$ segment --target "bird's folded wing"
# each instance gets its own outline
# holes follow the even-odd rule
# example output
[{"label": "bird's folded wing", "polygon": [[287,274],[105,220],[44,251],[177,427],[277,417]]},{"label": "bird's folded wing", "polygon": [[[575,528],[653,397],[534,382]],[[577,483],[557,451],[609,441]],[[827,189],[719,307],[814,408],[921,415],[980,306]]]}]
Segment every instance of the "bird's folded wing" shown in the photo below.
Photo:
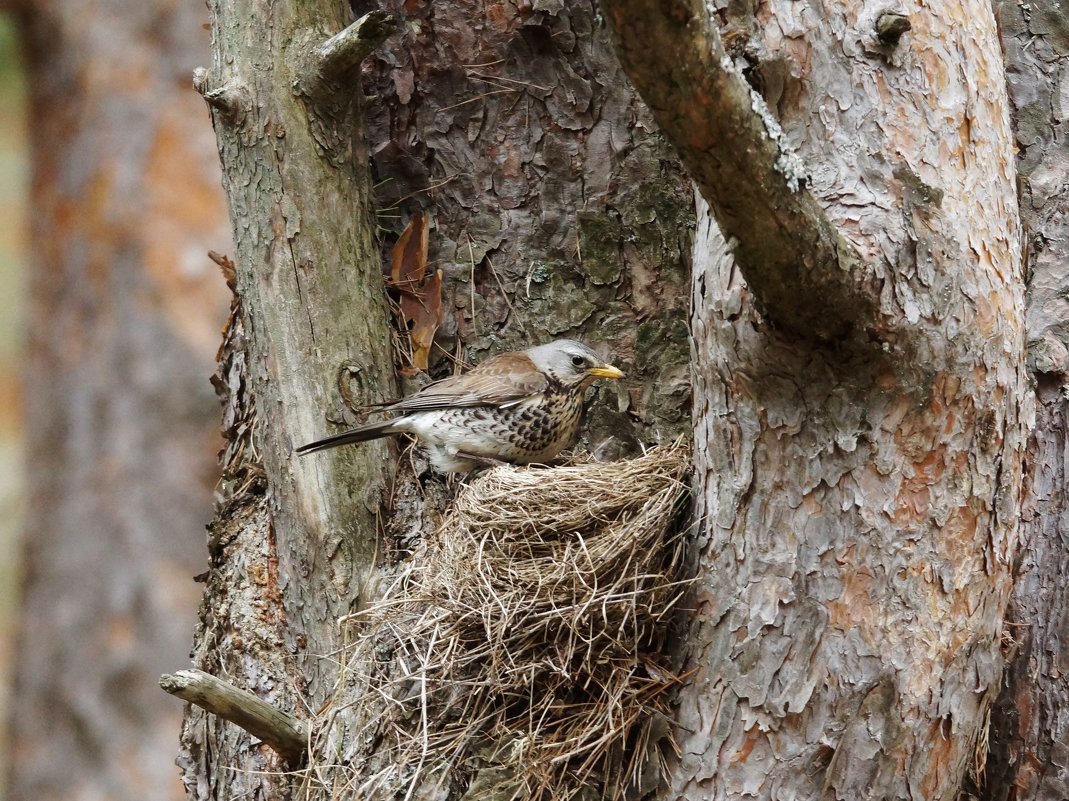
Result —
[{"label": "bird's folded wing", "polygon": [[485,406],[505,407],[519,403],[546,390],[548,382],[544,374],[537,370],[524,355],[510,353],[488,359],[470,372],[463,375],[453,376],[431,383],[418,392],[388,407],[392,411],[414,411]]}]

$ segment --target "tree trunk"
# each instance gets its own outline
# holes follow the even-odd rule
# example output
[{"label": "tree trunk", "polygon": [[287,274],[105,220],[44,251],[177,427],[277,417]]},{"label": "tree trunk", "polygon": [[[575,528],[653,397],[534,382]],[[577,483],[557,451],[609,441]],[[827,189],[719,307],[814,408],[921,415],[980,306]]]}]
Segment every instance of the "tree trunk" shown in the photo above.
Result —
[{"label": "tree trunk", "polygon": [[432,236],[431,261],[445,271],[446,318],[439,340],[446,344],[457,336],[476,357],[570,335],[604,348],[629,375],[626,383],[602,388],[588,420],[588,444],[605,459],[636,451],[638,444],[671,440],[688,425],[690,402],[685,311],[693,204],[689,187],[676,159],[622,73],[594,3],[544,0],[496,10],[470,0],[446,4],[404,4],[400,26],[408,35],[393,42],[373,64],[371,80],[378,101],[369,108],[371,147],[384,223],[429,209],[436,228]]},{"label": "tree trunk", "polygon": [[[639,444],[673,439],[690,421],[684,300],[693,202],[686,180],[623,78],[591,3],[548,4],[502,15],[473,2],[398,9],[396,35],[365,70],[375,101],[360,103],[359,75],[349,72],[331,86],[314,85],[316,49],[345,24],[326,2],[297,11],[213,4],[214,65],[197,79],[213,110],[235,230],[239,304],[219,378],[230,394],[224,423],[231,441],[224,462],[225,498],[209,539],[213,562],[195,646],[196,665],[252,691],[301,718],[309,718],[329,697],[341,635],[335,619],[361,602],[361,589],[374,583],[376,559],[390,563],[431,525],[445,485],[405,460],[395,467],[382,444],[362,445],[299,461],[290,459],[290,449],[353,417],[345,398],[376,402],[394,395],[379,253],[371,248],[364,158],[371,152],[381,211],[376,219],[387,242],[423,209],[431,216],[430,262],[444,273],[445,318],[438,339],[441,353],[461,339],[472,362],[499,351],[570,335],[604,347],[634,379],[630,389],[602,391],[588,418],[589,445],[605,457],[636,451]],[[288,783],[272,773],[288,765],[236,728],[194,709],[186,719],[183,762],[187,787],[195,798],[283,797]],[[366,110],[368,139],[349,140]],[[450,369],[440,357],[433,370]]]},{"label": "tree trunk", "polygon": [[[319,706],[332,688],[335,620],[356,605],[373,564],[386,469],[386,449],[380,445],[335,451],[324,458],[297,460],[292,448],[321,434],[328,420],[344,420],[343,389],[355,385],[362,401],[381,401],[395,394],[378,251],[374,244],[358,79],[361,59],[388,30],[374,18],[336,38],[348,21],[336,2],[264,7],[254,2],[211,3],[213,65],[198,70],[193,80],[212,110],[236,248],[236,306],[216,383],[224,397],[225,451],[222,502],[210,530],[209,551],[212,559],[194,652],[197,666],[265,696],[274,704],[303,715]],[[184,782],[195,797],[237,798],[280,783],[270,772],[283,765],[243,734],[194,709],[184,723]]]},{"label": "tree trunk", "polygon": [[186,656],[198,590],[191,577],[203,569],[202,528],[210,513],[217,436],[217,405],[207,381],[225,308],[225,287],[205,252],[227,242],[218,172],[200,100],[187,88],[193,53],[207,42],[195,7],[155,2],[76,3],[35,2],[25,13],[32,133],[29,346],[25,388],[26,444],[29,453],[23,588],[15,690],[12,696],[10,799],[177,799],[183,792],[172,761],[181,708],[158,692],[153,676]]},{"label": "tree trunk", "polygon": [[[693,671],[679,698],[678,760],[666,778],[672,797],[950,799],[983,755],[986,716],[1002,671],[1001,632],[1017,544],[1025,432],[1032,414],[1024,367],[1023,275],[1008,111],[993,15],[981,0],[961,0],[905,18],[851,6],[809,16],[788,0],[772,0],[757,18],[733,3],[708,20],[705,3],[604,1],[601,7],[619,39],[620,58],[699,187],[691,314],[698,534],[693,550],[697,576],[687,653]],[[459,336],[473,355],[564,334],[606,341],[643,388],[596,403],[589,444],[612,457],[672,432],[687,400],[680,298],[689,203],[677,166],[620,75],[592,6],[549,0],[518,6],[402,4],[394,16],[400,31],[365,73],[376,99],[367,105],[367,151],[345,138],[361,121],[355,72],[324,87],[313,70],[344,21],[330,9],[213,9],[217,60],[201,84],[214,113],[237,240],[239,313],[231,330],[228,368],[230,449],[225,469],[233,489],[212,532],[213,566],[197,641],[197,661],[306,720],[328,699],[336,615],[350,609],[375,576],[374,553],[395,560],[433,517],[441,485],[404,463],[389,483],[378,446],[361,446],[309,464],[289,462],[287,448],[348,417],[343,392],[325,397],[339,374],[359,376],[358,399],[379,401],[387,391],[386,350],[377,257],[370,252],[362,152],[371,153],[383,228],[394,234],[419,210],[431,214],[431,262],[444,271],[447,316],[438,344]],[[186,724],[186,782],[195,797],[285,796],[284,762],[254,746],[247,736],[194,711]],[[391,490],[380,533],[372,515],[387,484]],[[363,311],[348,319],[342,297]],[[327,250],[341,236],[341,258]]]},{"label": "tree trunk", "polygon": [[[696,237],[693,316],[699,512],[708,523],[696,547],[699,572],[691,643],[694,679],[681,696],[679,744],[682,756],[672,784],[680,797],[695,798],[953,799],[980,753],[987,711],[1001,673],[1000,637],[1017,538],[1021,464],[1031,403],[1023,370],[1023,284],[1004,76],[991,9],[983,2],[951,3],[910,16],[912,31],[897,41],[880,41],[875,13],[855,5],[809,17],[788,1],[763,6],[761,20],[725,11],[710,25],[703,3],[613,2],[603,3],[620,39],[622,61],[678,148],[726,234],[742,239],[730,255],[716,224],[705,218]],[[795,239],[800,274],[788,264],[772,276],[747,245],[753,223],[723,204],[732,187],[699,166],[722,141],[707,134],[726,114],[740,132],[755,128],[751,173],[780,176],[761,180],[750,208],[769,208],[765,224],[813,230]],[[862,260],[843,262],[842,245],[827,250],[823,218],[792,198],[807,187]],[[746,77],[761,86],[784,130],[769,122],[759,99],[744,97]],[[832,319],[808,336],[797,322],[816,310]],[[795,158],[807,167],[807,179],[796,180]],[[844,292],[864,299],[840,308]],[[716,29],[731,35],[725,53]],[[783,310],[786,297],[803,311]]]},{"label": "tree trunk", "polygon": [[1069,606],[1069,593],[1064,578],[1069,567],[1065,546],[1067,426],[1069,410],[1064,390],[1069,374],[1069,343],[1063,327],[1069,313],[1064,296],[1069,260],[1069,163],[1065,142],[1069,112],[1069,75],[1061,66],[1069,52],[1069,30],[1064,9],[1056,1],[1040,0],[1028,10],[1008,3],[996,7],[1006,56],[1008,84],[1015,122],[1022,217],[1029,245],[1028,364],[1036,383],[1038,404],[1036,425],[1029,442],[1020,553],[1005,635],[1009,660],[1000,696],[992,712],[991,749],[982,797],[991,801],[1052,801],[1069,797],[1069,694],[1064,683],[1065,668],[1061,645]]}]

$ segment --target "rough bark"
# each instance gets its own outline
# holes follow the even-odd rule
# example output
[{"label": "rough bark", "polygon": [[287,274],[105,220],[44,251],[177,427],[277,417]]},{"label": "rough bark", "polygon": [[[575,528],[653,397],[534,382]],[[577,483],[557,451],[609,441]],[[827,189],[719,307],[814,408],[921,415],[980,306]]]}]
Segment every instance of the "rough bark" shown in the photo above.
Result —
[{"label": "rough bark", "polygon": [[[208,542],[212,560],[195,645],[196,666],[262,696],[291,714],[306,718],[333,688],[336,619],[353,609],[372,570],[388,453],[380,443],[300,461],[291,450],[351,415],[342,398],[352,386],[363,403],[395,396],[380,263],[372,235],[366,148],[362,135],[359,60],[387,31],[377,16],[348,31],[348,11],[336,3],[268,4],[251,1],[210,4],[213,61],[193,80],[212,111],[236,248],[235,305],[217,381],[225,401],[224,420],[227,436],[223,496]],[[286,781],[269,774],[287,767],[243,732],[194,708],[187,716],[184,731],[183,778],[192,797],[233,798],[276,792]]]},{"label": "rough bark", "polygon": [[669,441],[688,425],[690,402],[686,324],[688,248],[693,226],[693,201],[677,160],[623,74],[593,2],[546,1],[490,7],[467,1],[447,4],[395,4],[404,35],[379,52],[370,77],[378,102],[369,109],[369,127],[382,224],[393,229],[423,208],[432,216],[431,261],[444,270],[446,319],[438,340],[445,348],[458,337],[474,360],[497,351],[571,335],[606,351],[628,375],[627,381],[600,388],[588,418],[588,446],[605,459],[635,451],[640,443]]},{"label": "rough bark", "polygon": [[755,20],[731,5],[718,22],[736,38],[736,56],[775,110],[791,143],[813,176],[813,194],[881,280],[878,316],[896,321],[900,336],[868,351],[819,349],[779,332],[760,314],[713,221],[701,221],[695,245],[693,344],[699,513],[707,523],[697,547],[696,617],[690,640],[695,678],[680,700],[680,759],[673,788],[681,798],[953,799],[972,764],[1001,671],[1000,637],[1016,544],[1024,433],[1031,412],[1023,365],[1023,297],[1012,144],[994,20],[987,4],[966,0],[910,14],[912,29],[892,52],[876,40],[873,11],[854,3],[811,15],[795,3],[772,0]]},{"label": "rough bark", "polygon": [[1069,565],[1065,546],[1067,501],[1066,495],[1069,411],[1064,389],[1069,379],[1069,339],[1064,324],[1069,315],[1064,294],[1069,256],[1069,150],[1065,144],[1069,125],[1069,75],[1064,66],[1069,50],[1069,21],[1059,3],[1042,0],[1026,9],[1012,4],[996,4],[1005,51],[1008,85],[1014,114],[1022,217],[1030,246],[1027,329],[1030,368],[1037,385],[1038,406],[1036,426],[1029,441],[1020,554],[1005,636],[1009,661],[1001,695],[992,712],[991,745],[982,797],[994,801],[1052,801],[1069,797],[1069,694],[1064,679],[1066,668],[1062,644],[1069,599],[1065,578]]},{"label": "rough bark", "polygon": [[[699,798],[953,798],[972,759],[1001,666],[999,638],[1014,554],[1028,396],[1024,385],[1021,275],[1011,141],[991,10],[978,0],[963,0],[909,16],[913,27],[894,46],[879,38],[874,10],[848,5],[810,15],[789,0],[772,0],[758,19],[722,12],[734,69],[756,83],[783,125],[785,140],[806,166],[822,213],[857,250],[880,289],[871,304],[829,313],[866,318],[880,335],[839,350],[807,344],[762,316],[704,210],[696,243],[692,318],[699,509],[692,683],[680,698],[680,758],[671,781],[677,796]],[[370,139],[385,227],[391,209],[432,211],[432,260],[445,271],[448,318],[442,341],[458,332],[474,353],[563,333],[595,332],[650,384],[640,394],[597,407],[594,443],[612,426],[624,446],[670,429],[687,397],[679,361],[678,297],[657,297],[657,281],[679,281],[679,177],[607,55],[605,35],[589,5],[545,1],[520,7],[406,3],[393,9],[404,36],[392,43],[370,75],[378,100],[368,109]],[[307,55],[343,27],[300,17],[312,11],[243,8],[216,20],[217,62],[202,84],[216,119],[239,240],[239,296],[247,306],[231,336],[248,336],[250,382],[242,384],[239,348],[228,372],[231,388],[255,398],[265,471],[232,498],[216,527],[199,659],[300,715],[323,699],[330,675],[308,656],[330,649],[334,615],[356,598],[374,539],[367,510],[379,501],[375,449],[349,449],[325,464],[316,496],[302,467],[287,473],[284,451],[329,408],[342,418],[342,403],[314,397],[365,339],[345,340],[350,325],[377,318],[364,240],[352,253],[364,280],[344,288],[373,312],[341,323],[318,245],[352,231],[337,215],[313,156],[337,154],[341,131],[294,110],[293,85],[313,108],[323,104],[300,80]],[[284,796],[286,779],[254,773],[280,767],[241,735],[194,714],[188,722],[187,780],[196,797]],[[409,520],[419,519],[418,483],[403,478],[393,499]],[[377,400],[387,381],[363,364],[361,397]],[[838,278],[815,274],[795,303],[820,301],[813,289]],[[253,426],[248,402],[234,405],[235,417]],[[360,169],[359,146],[338,163]],[[299,313],[313,317],[317,352]],[[306,260],[283,258],[291,247],[306,247]],[[353,521],[342,539],[329,521]],[[342,188],[364,198],[357,179]],[[231,445],[249,438],[235,426]],[[237,33],[237,19],[259,33]]]},{"label": "rough bark", "polygon": [[[621,73],[591,3],[539,3],[516,10],[467,3],[393,5],[399,35],[387,42],[365,68],[371,103],[344,107],[343,126],[322,118],[322,100],[301,81],[308,55],[343,28],[333,8],[285,9],[213,5],[214,66],[198,75],[198,85],[212,108],[237,237],[238,301],[216,383],[225,390],[225,497],[208,541],[213,560],[197,639],[196,664],[305,719],[321,707],[333,679],[338,615],[349,610],[370,578],[379,504],[384,500],[379,556],[394,560],[432,522],[444,485],[415,458],[402,460],[385,499],[381,474],[389,449],[374,443],[295,463],[287,461],[289,447],[324,433],[328,424],[352,417],[345,400],[376,401],[393,392],[385,326],[384,300],[379,257],[359,228],[367,219],[362,139],[346,140],[366,113],[384,247],[415,213],[429,212],[432,267],[443,269],[446,316],[431,371],[452,369],[442,354],[461,340],[465,359],[570,335],[605,349],[632,376],[625,388],[602,390],[589,416],[589,445],[605,458],[636,450],[639,444],[671,439],[690,423],[685,301],[693,201],[687,181]],[[231,725],[193,710],[187,718],[183,764],[188,789],[195,798],[283,797],[292,790],[282,762]],[[346,99],[360,94],[356,75],[345,81]]]},{"label": "rough bark", "polygon": [[140,1],[99,4],[61,1],[25,4],[23,16],[30,90],[32,159],[29,328],[25,386],[28,465],[23,593],[11,726],[10,799],[177,799],[183,794],[173,763],[181,708],[156,687],[156,674],[185,659],[199,591],[190,578],[204,567],[202,527],[210,515],[218,443],[216,404],[207,381],[225,308],[225,286],[204,252],[228,241],[211,134],[187,78],[196,51],[206,45],[201,11],[190,5]]},{"label": "rough bark", "polygon": [[715,22],[701,0],[601,0],[618,39],[620,60],[707,200],[723,234],[733,242],[732,253],[749,286],[769,318],[794,335],[832,341],[848,335],[885,338],[887,324],[874,318],[880,287],[853,246],[832,223],[808,187],[811,177],[767,105],[727,54]]}]

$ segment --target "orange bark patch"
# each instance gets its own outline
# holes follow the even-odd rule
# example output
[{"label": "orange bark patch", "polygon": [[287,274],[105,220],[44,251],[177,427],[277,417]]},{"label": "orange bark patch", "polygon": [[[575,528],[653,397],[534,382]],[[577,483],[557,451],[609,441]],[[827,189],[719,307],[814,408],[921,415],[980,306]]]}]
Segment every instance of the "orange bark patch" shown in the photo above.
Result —
[{"label": "orange bark patch", "polygon": [[873,588],[874,576],[867,567],[859,566],[854,568],[846,567],[842,573],[843,589],[839,597],[827,605],[830,625],[841,630],[855,629],[860,623],[871,623],[874,615],[873,602]]},{"label": "orange bark patch", "polygon": [[86,241],[88,261],[85,265],[85,276],[94,288],[107,293],[107,284],[111,269],[112,255],[119,246],[120,233],[111,222],[111,209],[115,201],[113,196],[114,172],[110,164],[103,163],[95,173],[86,193],[77,211],[81,217],[75,225]]},{"label": "orange bark patch", "polygon": [[893,518],[898,525],[925,521],[930,508],[931,492],[930,488],[942,480],[946,470],[946,448],[941,446],[928,452],[921,460],[914,463],[914,475],[902,481],[897,498]]},{"label": "orange bark patch", "polygon": [[887,391],[894,389],[897,385],[897,378],[894,372],[890,370],[888,370],[877,375],[875,382],[876,386],[881,389]]},{"label": "orange bark patch", "polygon": [[739,764],[747,760],[757,744],[758,738],[765,737],[764,733],[760,731],[758,727],[755,726],[745,731],[743,744],[734,755],[730,761],[734,764]]},{"label": "orange bark patch", "polygon": [[966,505],[955,509],[941,530],[941,539],[944,546],[944,550],[949,551],[948,556],[952,556],[956,553],[964,553],[972,550],[976,539],[977,521],[976,513]]},{"label": "orange bark patch", "polygon": [[502,173],[505,177],[514,178],[522,177],[522,160],[518,148],[509,147],[506,151],[506,156],[502,164]]},{"label": "orange bark patch", "polygon": [[930,506],[930,491],[926,485],[915,482],[904,483],[898,495],[893,519],[897,525],[902,525],[923,521],[927,516]]},{"label": "orange bark patch", "polygon": [[945,434],[949,434],[954,430],[954,426],[957,421],[957,416],[952,412],[948,412],[946,416],[946,422],[943,430]]},{"label": "orange bark patch", "polygon": [[975,301],[975,314],[974,323],[981,334],[986,338],[992,337],[1002,328],[1004,321],[996,302],[981,294]]},{"label": "orange bark patch", "polygon": [[511,7],[506,9],[505,4],[501,2],[487,4],[485,9],[486,19],[494,29],[504,32],[510,30],[515,20],[516,15]]},{"label": "orange bark patch", "polygon": [[921,776],[919,798],[938,798],[945,791],[950,769],[955,759],[959,756],[958,750],[960,743],[960,738],[952,736],[945,736],[943,729],[943,721],[937,720],[930,725],[928,737],[918,743],[915,755],[925,763],[926,767],[919,770],[914,767],[911,771],[913,775]]},{"label": "orange bark patch", "polygon": [[23,384],[19,367],[14,360],[0,359],[0,438],[12,439],[17,436],[21,436],[21,427],[23,423],[22,403],[23,397]]}]

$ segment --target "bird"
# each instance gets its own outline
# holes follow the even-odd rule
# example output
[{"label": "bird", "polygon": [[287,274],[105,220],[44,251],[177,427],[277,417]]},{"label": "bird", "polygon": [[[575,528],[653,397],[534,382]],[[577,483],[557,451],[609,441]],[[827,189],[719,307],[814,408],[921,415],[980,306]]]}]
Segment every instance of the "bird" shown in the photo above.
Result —
[{"label": "bird", "polygon": [[392,419],[371,423],[300,446],[296,452],[301,456],[347,444],[357,443],[401,433],[413,435],[425,446],[432,465],[442,473],[467,472],[498,463],[525,464],[549,462],[577,440],[586,391],[598,378],[621,379],[625,373],[608,363],[584,343],[564,338],[521,351],[507,352],[490,357],[466,373],[435,381],[413,394],[384,407],[383,411],[399,413]]}]

